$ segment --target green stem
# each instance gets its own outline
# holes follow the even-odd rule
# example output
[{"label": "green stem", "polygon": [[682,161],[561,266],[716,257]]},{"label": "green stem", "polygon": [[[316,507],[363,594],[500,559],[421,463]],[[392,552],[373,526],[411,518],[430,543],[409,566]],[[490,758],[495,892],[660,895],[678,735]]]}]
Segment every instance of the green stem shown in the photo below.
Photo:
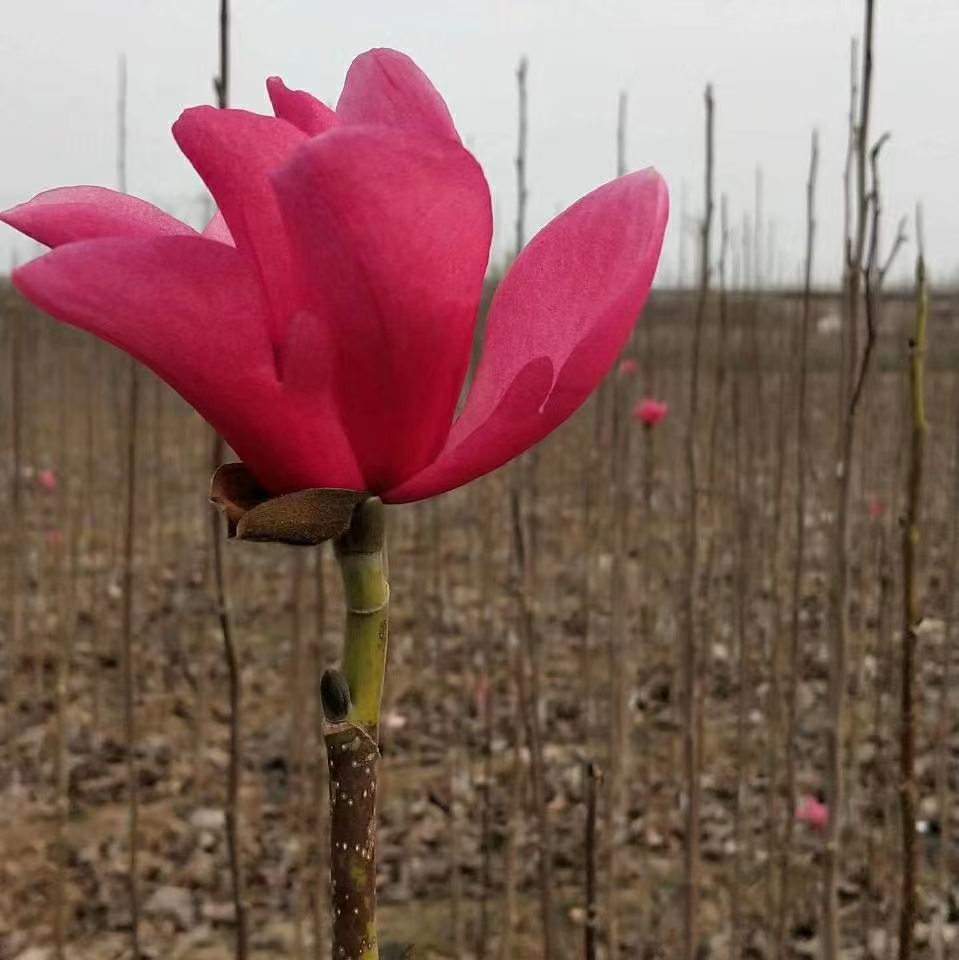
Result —
[{"label": "green stem", "polygon": [[376,930],[376,874],[375,851],[377,770],[379,755],[377,739],[387,652],[389,591],[384,562],[384,513],[381,501],[370,498],[355,509],[349,530],[336,542],[336,554],[344,584],[347,612],[341,673],[326,671],[321,686],[321,698],[327,722],[325,734],[330,776],[331,871],[333,919],[333,960],[379,960]]}]

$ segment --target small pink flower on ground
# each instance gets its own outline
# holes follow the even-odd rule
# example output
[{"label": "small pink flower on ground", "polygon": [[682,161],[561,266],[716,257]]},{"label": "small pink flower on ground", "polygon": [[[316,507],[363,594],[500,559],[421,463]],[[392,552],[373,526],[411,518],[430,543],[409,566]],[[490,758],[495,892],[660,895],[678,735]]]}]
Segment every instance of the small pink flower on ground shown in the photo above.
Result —
[{"label": "small pink flower on ground", "polygon": [[811,795],[804,795],[799,802],[796,813],[797,819],[817,832],[824,832],[828,826],[829,820],[829,811],[827,806]]},{"label": "small pink flower on ground", "polygon": [[481,676],[476,679],[474,686],[474,704],[477,715],[482,715],[488,705],[490,692],[490,684],[488,678]]},{"label": "small pink flower on ground", "polygon": [[368,492],[392,503],[420,500],[452,490],[507,463],[544,438],[578,409],[617,362],[643,309],[658,263],[668,215],[667,184],[651,169],[631,173],[595,189],[546,225],[521,251],[498,287],[488,312],[482,355],[460,414],[460,396],[471,364],[475,325],[489,261],[493,222],[490,190],[480,165],[460,139],[443,98],[413,61],[397,51],[377,49],[354,60],[335,109],[273,77],[266,83],[275,116],[203,106],[187,110],[173,127],[174,138],[215,199],[219,211],[201,233],[143,200],[90,185],[55,189],[0,214],[1,220],[52,250],[14,272],[19,291],[50,315],[92,333],[129,353],[173,387],[215,427],[263,487],[274,495],[319,487]]},{"label": "small pink flower on ground", "polygon": [[881,497],[875,496],[871,498],[868,507],[870,521],[877,522],[883,518],[885,511],[885,504]]},{"label": "small pink flower on ground", "polygon": [[38,482],[43,489],[49,492],[55,491],[57,487],[57,478],[55,472],[50,469],[43,469],[38,472],[37,476]]},{"label": "small pink flower on ground", "polygon": [[408,720],[406,716],[394,710],[387,712],[382,721],[384,728],[391,731],[398,731],[404,729],[408,724]]},{"label": "small pink flower on ground", "polygon": [[651,398],[646,398],[635,405],[632,412],[633,418],[645,426],[650,428],[659,424],[668,415],[668,403]]},{"label": "small pink flower on ground", "polygon": [[620,362],[618,370],[620,376],[627,377],[631,377],[637,374],[639,369],[638,363],[634,360],[630,358],[626,358]]}]

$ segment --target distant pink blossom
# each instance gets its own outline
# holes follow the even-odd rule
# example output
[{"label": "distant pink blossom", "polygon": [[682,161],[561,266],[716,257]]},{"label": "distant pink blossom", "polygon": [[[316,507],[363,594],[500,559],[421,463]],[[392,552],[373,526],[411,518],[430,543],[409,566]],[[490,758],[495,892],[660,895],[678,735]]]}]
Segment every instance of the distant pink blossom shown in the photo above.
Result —
[{"label": "distant pink blossom", "polygon": [[811,795],[804,795],[799,802],[796,813],[797,819],[815,831],[821,833],[827,829],[829,821],[829,811],[827,806]]},{"label": "distant pink blossom", "polygon": [[50,469],[43,469],[38,472],[37,476],[38,482],[43,489],[49,492],[56,491],[58,482],[54,471]]},{"label": "distant pink blossom", "polygon": [[45,540],[48,546],[54,548],[60,547],[64,542],[64,536],[61,530],[53,529],[46,532],[45,536]]},{"label": "distant pink blossom", "polygon": [[883,518],[885,511],[885,504],[881,497],[875,495],[870,501],[868,507],[869,517],[873,522],[877,522]]},{"label": "distant pink blossom", "polygon": [[635,405],[632,412],[633,418],[647,427],[651,428],[659,424],[668,415],[668,403],[651,398],[646,398]]},{"label": "distant pink blossom", "polygon": [[620,376],[627,377],[631,377],[637,374],[639,370],[639,365],[635,360],[629,358],[621,360],[618,370]]}]

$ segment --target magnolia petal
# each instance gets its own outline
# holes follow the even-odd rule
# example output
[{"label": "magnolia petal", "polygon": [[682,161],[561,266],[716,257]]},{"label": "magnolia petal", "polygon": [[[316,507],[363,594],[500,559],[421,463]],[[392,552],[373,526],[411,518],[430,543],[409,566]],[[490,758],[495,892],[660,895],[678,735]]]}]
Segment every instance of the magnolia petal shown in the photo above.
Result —
[{"label": "magnolia petal", "polygon": [[145,237],[169,235],[195,235],[194,229],[149,203],[128,195],[97,186],[75,186],[44,191],[29,201],[0,213],[0,220],[49,248],[80,241],[112,237]]},{"label": "magnolia petal", "polygon": [[339,127],[305,145],[273,176],[300,281],[300,301],[304,310],[291,327],[299,348],[289,343],[279,359],[284,388],[300,395],[330,389],[369,491],[393,487],[431,461],[445,440],[468,367],[476,316],[489,254],[492,229],[491,201],[485,179],[475,159],[457,144],[380,127]]},{"label": "magnolia petal", "polygon": [[[589,194],[547,225],[521,253],[498,289],[491,306],[480,364],[463,412],[436,461],[411,480],[384,494],[384,499],[392,502],[422,499],[454,488],[497,468],[536,443],[567,419],[587,398],[614,364],[641,312],[655,274],[668,216],[668,193],[664,182],[655,171],[646,170],[618,179]],[[543,367],[536,367],[537,360],[548,362],[553,381],[542,390]]]},{"label": "magnolia petal", "polygon": [[256,264],[271,311],[270,336],[275,345],[281,343],[286,321],[292,311],[289,257],[276,198],[269,181],[269,173],[285,161],[299,145],[307,141],[307,135],[286,121],[239,110],[199,107],[185,111],[173,127],[174,138],[214,197],[238,250]]},{"label": "magnolia petal", "polygon": [[276,117],[285,120],[311,137],[324,133],[336,124],[337,116],[333,110],[307,92],[288,88],[280,77],[274,76],[267,79],[267,89]]},{"label": "magnolia petal", "polygon": [[288,399],[277,379],[272,347],[266,333],[266,308],[258,282],[247,260],[229,245],[195,237],[173,237],[148,240],[106,239],[66,245],[16,270],[13,281],[23,294],[49,315],[85,330],[120,348],[153,370],[214,426],[252,471],[258,482],[274,496],[319,485],[362,489],[362,479],[332,409],[306,411]]},{"label": "magnolia petal", "polygon": [[271,353],[263,331],[263,306],[258,287],[244,260],[232,248],[193,236],[149,239],[103,239],[66,245],[18,269],[13,276],[17,289],[51,316],[86,330],[130,354],[156,372],[203,415],[225,432],[246,406],[247,390],[264,390],[273,378]]},{"label": "magnolia petal", "polygon": [[448,446],[435,461],[411,479],[382,496],[385,503],[400,503],[424,499],[457,487],[481,474],[468,475],[476,463],[501,465],[516,455],[517,446],[526,449],[539,439],[540,419],[539,411],[548,396],[554,380],[553,367],[548,358],[541,357],[532,361],[519,373],[500,400],[495,413],[459,442],[453,451]]},{"label": "magnolia petal", "polygon": [[394,50],[382,48],[368,51],[355,59],[348,72],[336,110],[337,115],[343,123],[385,125],[409,131],[460,141],[447,105],[423,71],[407,56]]},{"label": "magnolia petal", "polygon": [[221,211],[217,211],[202,232],[202,236],[206,239],[209,239],[235,247],[235,243]]}]

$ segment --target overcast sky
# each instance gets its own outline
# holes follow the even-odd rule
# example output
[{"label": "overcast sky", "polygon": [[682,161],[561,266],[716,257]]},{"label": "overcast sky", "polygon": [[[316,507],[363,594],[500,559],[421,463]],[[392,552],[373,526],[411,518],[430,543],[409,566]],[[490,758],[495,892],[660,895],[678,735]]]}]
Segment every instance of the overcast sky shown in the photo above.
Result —
[{"label": "overcast sky", "polygon": [[[811,129],[821,134],[819,278],[832,279],[840,256],[850,37],[862,31],[860,0],[422,0],[234,0],[232,102],[237,106],[266,111],[265,77],[273,73],[334,103],[351,58],[372,46],[391,46],[409,53],[427,72],[448,102],[461,134],[484,165],[493,193],[498,228],[494,254],[501,257],[510,244],[516,199],[512,165],[516,135],[515,65],[524,53],[530,58],[530,230],[536,229],[575,199],[615,174],[615,125],[619,90],[629,96],[628,165],[659,167],[671,185],[673,212],[660,280],[675,281],[679,268],[682,196],[692,218],[702,204],[703,86],[712,80],[717,102],[717,189],[728,194],[732,221],[737,228],[752,211],[757,166],[763,168],[765,233],[774,244],[771,273],[788,281],[799,275],[804,227],[804,190]],[[0,205],[10,206],[48,187],[78,183],[113,185],[115,174],[115,98],[118,55],[129,56],[129,189],[192,221],[201,217],[201,183],[176,148],[168,129],[184,106],[211,101],[216,58],[216,0],[5,0],[0,38]],[[898,218],[924,202],[927,259],[939,279],[959,275],[959,3],[954,0],[877,0],[874,133],[892,132],[881,166],[888,238]],[[33,256],[34,248],[0,224],[0,262]],[[909,277],[915,248],[908,246],[896,274]],[[692,243],[687,250],[687,278],[692,270]]]}]

